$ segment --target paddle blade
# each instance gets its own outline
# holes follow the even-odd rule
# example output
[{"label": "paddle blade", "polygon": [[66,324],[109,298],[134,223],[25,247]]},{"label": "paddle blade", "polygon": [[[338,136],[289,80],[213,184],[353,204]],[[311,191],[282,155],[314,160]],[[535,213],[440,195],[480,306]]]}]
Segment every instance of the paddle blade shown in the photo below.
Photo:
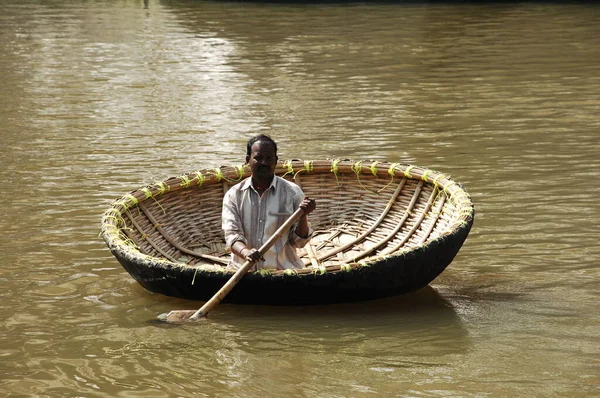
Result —
[{"label": "paddle blade", "polygon": [[205,318],[203,317],[192,317],[198,310],[174,310],[166,314],[162,314],[158,316],[158,319],[165,322],[179,324],[189,322],[194,322]]}]

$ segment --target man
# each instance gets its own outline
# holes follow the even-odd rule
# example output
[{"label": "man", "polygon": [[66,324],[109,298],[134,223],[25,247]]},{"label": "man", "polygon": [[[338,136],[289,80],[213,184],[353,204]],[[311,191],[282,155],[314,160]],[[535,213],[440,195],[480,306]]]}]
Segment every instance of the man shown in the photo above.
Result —
[{"label": "man", "polygon": [[[278,159],[276,143],[267,135],[259,135],[250,139],[247,144],[246,162],[250,167],[252,175],[243,181],[229,189],[224,198],[222,216],[222,224],[227,245],[232,250],[232,257],[228,269],[236,270],[246,261],[257,261],[252,269],[298,269],[304,266],[295,249],[304,247],[311,237],[313,232],[309,225],[307,216],[316,208],[316,200],[306,198],[300,187],[274,174]],[[302,208],[305,212],[296,224],[262,256],[258,250],[294,212],[297,208]]]}]

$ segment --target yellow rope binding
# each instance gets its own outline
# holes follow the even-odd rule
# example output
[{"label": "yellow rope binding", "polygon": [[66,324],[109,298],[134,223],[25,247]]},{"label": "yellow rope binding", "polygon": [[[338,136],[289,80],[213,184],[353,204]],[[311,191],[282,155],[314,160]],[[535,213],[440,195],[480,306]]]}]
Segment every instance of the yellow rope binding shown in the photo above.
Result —
[{"label": "yellow rope binding", "polygon": [[308,172],[312,172],[314,169],[314,162],[312,161],[305,160],[304,163],[305,170]]},{"label": "yellow rope binding", "polygon": [[296,172],[293,177],[295,179],[298,174],[303,171],[310,172],[312,172],[314,168],[313,163],[313,161],[304,161],[304,169],[301,169]]},{"label": "yellow rope binding", "polygon": [[197,171],[195,172],[195,176],[194,178],[198,180],[197,185],[200,186],[204,183],[205,179],[204,175],[199,171]]},{"label": "yellow rope binding", "polygon": [[437,187],[439,187],[439,180],[446,177],[445,176],[444,174],[440,174],[433,180],[433,184]]},{"label": "yellow rope binding", "polygon": [[390,174],[391,178],[390,182],[378,191],[379,193],[385,190],[390,185],[394,182],[395,172],[396,168],[399,167],[399,163],[395,163],[391,164],[388,170],[388,174]]},{"label": "yellow rope binding", "polygon": [[141,189],[141,193],[142,192],[144,193],[145,199],[150,199],[148,198],[152,197],[152,193],[150,189],[146,187],[145,187]]},{"label": "yellow rope binding", "polygon": [[234,181],[239,181],[243,178],[244,174],[244,165],[235,165],[237,166],[233,166],[236,168],[238,175],[237,179]]},{"label": "yellow rope binding", "polygon": [[[159,192],[161,195],[165,192],[171,189],[170,188],[170,187],[163,182],[162,182],[155,184],[161,188],[159,188]],[[151,197],[160,209],[162,210],[163,214],[167,214],[165,210],[156,198],[152,195]]]},{"label": "yellow rope binding", "polygon": [[374,176],[377,176],[377,172],[378,172],[377,168],[377,164],[379,164],[379,162],[375,161],[371,163],[370,169],[371,171]]},{"label": "yellow rope binding", "polygon": [[113,220],[114,222],[112,225],[116,227],[118,227],[119,224],[122,219],[122,218],[112,215],[106,215],[102,217],[102,223],[105,224],[111,225],[112,224],[108,224],[108,220]]},{"label": "yellow rope binding", "polygon": [[282,167],[286,168],[288,170],[281,176],[282,178],[289,174],[293,174],[294,173],[292,160],[288,160],[282,163]]},{"label": "yellow rope binding", "polygon": [[127,206],[125,207],[132,207],[138,204],[138,199],[136,198],[131,194],[128,194],[123,197],[124,204],[127,199],[131,203],[127,203]]},{"label": "yellow rope binding", "polygon": [[186,175],[181,175],[183,176],[178,177],[181,181],[180,186],[183,187],[188,187],[191,185],[191,181],[189,177]]},{"label": "yellow rope binding", "polygon": [[357,175],[358,178],[360,171],[361,173],[362,165],[362,161],[358,161],[353,164],[352,168],[353,172]]},{"label": "yellow rope binding", "polygon": [[222,170],[219,168],[215,168],[213,173],[217,179],[218,182],[225,178],[224,177]]},{"label": "yellow rope binding", "polygon": [[[359,175],[362,169],[362,161],[357,161],[352,167],[353,172],[355,173],[360,186],[366,191],[372,193],[376,194],[379,192],[375,192],[368,189],[363,185],[360,179],[360,175]],[[371,171],[373,172],[373,166],[370,167]],[[376,175],[376,168],[373,174]]]},{"label": "yellow rope binding", "polygon": [[219,181],[224,180],[231,183],[240,181],[243,177],[244,173],[244,166],[242,165],[237,165],[233,167],[236,169],[237,174],[237,178],[234,179],[226,178],[221,168],[214,168],[214,174],[217,179],[218,183]]},{"label": "yellow rope binding", "polygon": [[332,161],[332,165],[331,172],[333,172],[336,179],[336,182],[339,187],[339,181],[338,176],[339,166],[340,159],[336,159]]},{"label": "yellow rope binding", "polygon": [[155,184],[158,188],[159,194],[161,195],[165,193],[166,191],[170,190],[170,186],[169,186],[163,182],[159,182]]},{"label": "yellow rope binding", "polygon": [[323,275],[327,273],[327,269],[326,267],[321,265],[321,266],[318,267],[313,269],[312,272],[315,275]]},{"label": "yellow rope binding", "polygon": [[346,272],[350,272],[352,269],[351,265],[349,264],[344,264],[340,265],[340,270]]},{"label": "yellow rope binding", "polygon": [[432,170],[428,169],[423,173],[423,174],[421,178],[424,181],[428,182],[429,180],[429,179],[428,175],[431,174]]}]

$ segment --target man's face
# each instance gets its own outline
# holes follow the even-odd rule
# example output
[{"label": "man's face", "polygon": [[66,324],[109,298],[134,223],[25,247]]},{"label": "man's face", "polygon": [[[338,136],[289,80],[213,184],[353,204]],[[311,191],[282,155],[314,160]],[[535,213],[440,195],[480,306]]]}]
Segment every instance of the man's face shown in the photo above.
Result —
[{"label": "man's face", "polygon": [[252,172],[252,175],[260,179],[270,179],[274,174],[278,159],[274,146],[268,142],[258,141],[252,145],[250,156],[247,156],[246,160],[248,163]]}]

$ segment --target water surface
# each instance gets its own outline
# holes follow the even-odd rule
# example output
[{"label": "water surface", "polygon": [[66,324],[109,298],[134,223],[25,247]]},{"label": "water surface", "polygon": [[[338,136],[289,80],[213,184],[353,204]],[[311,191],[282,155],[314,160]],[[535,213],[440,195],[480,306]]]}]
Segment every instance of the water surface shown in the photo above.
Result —
[{"label": "water surface", "polygon": [[[0,0],[0,181],[0,254],[0,393],[9,396],[312,396],[325,397],[372,396],[474,397],[537,396],[583,397],[600,395],[599,227],[600,79],[600,7],[592,4],[534,3],[496,3],[473,5],[462,3],[284,3],[180,1],[100,1]],[[281,158],[338,158],[385,160],[421,165],[445,172],[464,184],[476,204],[476,221],[469,238],[451,266],[427,288],[415,294],[376,302],[316,307],[281,308],[221,305],[203,325],[172,326],[154,322],[159,313],[196,307],[200,304],[145,292],[120,266],[98,236],[100,216],[112,201],[134,188],[188,171],[243,162],[245,140],[257,132],[269,133],[279,142]]]}]

